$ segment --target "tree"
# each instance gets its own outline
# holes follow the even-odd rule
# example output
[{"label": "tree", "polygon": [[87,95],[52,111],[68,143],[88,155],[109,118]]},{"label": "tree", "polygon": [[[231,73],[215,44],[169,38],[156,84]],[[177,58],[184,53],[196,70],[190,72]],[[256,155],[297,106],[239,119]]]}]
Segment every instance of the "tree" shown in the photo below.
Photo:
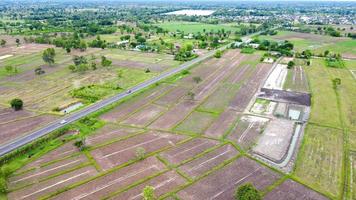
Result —
[{"label": "tree", "polygon": [[7,43],[6,40],[2,39],[1,38],[0,45],[3,47],[5,47],[6,43]]},{"label": "tree", "polygon": [[140,147],[139,146],[136,150],[135,155],[136,153],[136,158],[139,160],[143,160],[145,156],[146,152],[144,148]]},{"label": "tree", "polygon": [[261,194],[259,192],[251,183],[248,183],[241,186],[236,190],[235,197],[236,200],[262,200]]},{"label": "tree", "polygon": [[81,40],[79,44],[79,48],[81,51],[85,51],[87,48],[87,43],[83,40]]},{"label": "tree", "polygon": [[154,188],[151,186],[146,186],[143,190],[143,199],[146,200],[155,200],[156,198],[154,194]]},{"label": "tree", "polygon": [[187,94],[190,99],[190,100],[194,100],[195,96],[195,93],[194,93],[190,91],[187,93]]},{"label": "tree", "polygon": [[44,62],[49,64],[50,65],[54,64],[55,60],[54,61],[55,54],[56,56],[55,49],[53,48],[49,48],[45,50],[42,55],[42,58]]},{"label": "tree", "polygon": [[341,85],[341,79],[339,78],[335,78],[332,80],[333,86],[334,87],[332,88],[337,89],[338,86]]},{"label": "tree", "polygon": [[222,54],[222,51],[221,50],[217,50],[214,55],[215,58],[221,58]]},{"label": "tree", "polygon": [[108,60],[105,56],[102,56],[101,59],[101,64],[104,68],[105,67],[111,66],[112,62],[113,61]]},{"label": "tree", "polygon": [[202,81],[201,77],[195,76],[197,77],[193,77],[193,81],[196,83],[198,83]]},{"label": "tree", "polygon": [[83,56],[74,56],[73,59],[73,63],[77,66],[81,65],[82,64],[87,64],[87,59]]},{"label": "tree", "polygon": [[81,138],[77,140],[76,140],[74,144],[80,151],[83,151],[86,147],[85,138]]},{"label": "tree", "polygon": [[23,107],[23,101],[21,99],[15,98],[16,99],[12,99],[10,103],[11,107],[16,111],[21,110]]},{"label": "tree", "polygon": [[20,39],[16,38],[16,40],[15,40],[18,47],[20,44]]},{"label": "tree", "polygon": [[292,61],[289,61],[287,65],[289,66],[286,68],[290,69],[294,67],[295,65],[296,64]]}]

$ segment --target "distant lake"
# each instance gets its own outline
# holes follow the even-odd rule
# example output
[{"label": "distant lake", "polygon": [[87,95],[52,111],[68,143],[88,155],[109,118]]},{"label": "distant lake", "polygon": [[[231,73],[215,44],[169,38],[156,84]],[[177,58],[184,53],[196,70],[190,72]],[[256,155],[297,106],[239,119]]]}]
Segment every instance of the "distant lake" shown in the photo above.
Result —
[{"label": "distant lake", "polygon": [[196,16],[207,16],[212,14],[216,11],[212,10],[192,10],[188,9],[186,10],[180,10],[172,12],[166,13],[164,14],[167,15],[179,15]]}]

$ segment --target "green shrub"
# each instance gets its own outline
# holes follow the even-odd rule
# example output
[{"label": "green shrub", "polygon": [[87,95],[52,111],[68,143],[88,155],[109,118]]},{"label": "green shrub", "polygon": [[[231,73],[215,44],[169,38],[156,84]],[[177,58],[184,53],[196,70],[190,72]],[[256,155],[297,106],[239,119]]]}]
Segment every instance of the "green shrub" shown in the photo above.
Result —
[{"label": "green shrub", "polygon": [[253,54],[255,51],[255,49],[248,47],[246,47],[242,49],[241,52],[242,53],[249,54]]},{"label": "green shrub", "polygon": [[257,189],[250,183],[248,183],[241,186],[236,190],[235,197],[236,200],[260,200],[262,199],[261,195]]}]

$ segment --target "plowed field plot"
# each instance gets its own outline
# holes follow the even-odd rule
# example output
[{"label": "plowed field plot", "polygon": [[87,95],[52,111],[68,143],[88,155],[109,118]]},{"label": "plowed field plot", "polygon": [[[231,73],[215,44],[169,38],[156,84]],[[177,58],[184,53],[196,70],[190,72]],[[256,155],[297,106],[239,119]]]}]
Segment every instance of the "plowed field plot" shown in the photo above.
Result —
[{"label": "plowed field plot", "polygon": [[235,127],[228,136],[229,139],[235,142],[241,146],[243,148],[247,150],[251,148],[255,143],[265,127],[269,120],[266,118],[257,117],[251,116],[242,116],[241,118]]},{"label": "plowed field plot", "polygon": [[64,192],[53,198],[54,199],[62,200],[65,199],[74,199],[78,200],[83,199],[101,199],[108,196],[112,193],[116,192],[122,189],[126,188],[132,184],[146,177],[155,175],[165,169],[164,165],[154,157],[150,157],[140,162],[133,164],[121,169],[97,178],[91,181],[67,191]]},{"label": "plowed field plot", "polygon": [[9,183],[8,185],[10,189],[21,187],[29,184],[33,184],[45,179],[49,177],[67,170],[73,169],[79,165],[84,163],[88,161],[86,157],[83,155],[79,155],[77,156],[71,157],[51,164],[41,167],[35,169],[22,174],[13,176],[8,179]]},{"label": "plowed field plot", "polygon": [[114,141],[118,139],[133,135],[145,131],[142,129],[130,127],[124,127],[113,124],[109,124],[98,130],[95,134],[89,136],[86,140],[86,144],[90,146],[92,145],[96,145],[107,142]]},{"label": "plowed field plot", "polygon": [[170,106],[176,103],[182,98],[189,92],[190,88],[181,86],[176,86],[178,87],[174,87],[171,91],[167,92],[168,93],[164,95],[160,98],[155,101],[156,104],[164,106]]},{"label": "plowed field plot", "polygon": [[195,111],[190,115],[181,123],[175,128],[176,131],[181,132],[191,133],[196,134],[200,134],[204,133],[205,129],[215,120],[216,116],[209,113]]},{"label": "plowed field plot", "polygon": [[269,185],[273,184],[278,178],[279,180],[280,175],[266,168],[261,166],[257,163],[245,157],[242,157],[235,161],[220,169],[209,176],[178,192],[178,196],[182,199],[198,200],[205,199],[212,199],[233,200],[235,191],[238,186],[248,182],[253,184],[258,190],[262,190],[266,189]]},{"label": "plowed field plot", "polygon": [[306,200],[304,199],[313,200],[325,200],[329,199],[320,194],[300,184],[289,179],[285,181],[280,185],[266,195],[265,194],[264,200],[287,200],[285,199],[292,200]]},{"label": "plowed field plot", "polygon": [[45,115],[41,115],[23,119],[3,124],[0,124],[0,144],[4,144],[21,136],[26,134],[27,132],[32,131],[41,127],[56,119],[57,117],[53,115],[47,115],[43,114]]},{"label": "plowed field plot", "polygon": [[213,140],[205,139],[197,138],[199,139],[194,139],[178,146],[169,150],[165,152],[161,153],[161,156],[167,160],[172,164],[177,165],[185,161],[190,159],[195,156],[217,145],[218,143],[219,142]]},{"label": "plowed field plot", "polygon": [[146,63],[134,61],[125,60],[121,60],[113,59],[113,65],[114,65],[127,68],[132,68],[139,69],[143,70],[148,69],[151,71],[156,72],[161,72],[166,70],[172,67],[173,66],[158,64]]},{"label": "plowed field plot", "polygon": [[129,139],[113,143],[109,145],[101,147],[90,152],[94,158],[105,171],[111,168],[122,164],[131,160],[137,159],[136,154],[137,148],[143,148],[145,151],[145,153],[149,153],[173,146],[187,137],[184,136],[176,135],[150,131],[150,132],[133,137],[129,138]]},{"label": "plowed field plot", "polygon": [[155,196],[159,198],[161,196],[173,190],[186,183],[185,179],[184,179],[176,173],[172,171],[170,171],[163,174],[153,178],[125,192],[119,194],[109,199],[122,200],[139,200],[143,199],[142,192],[145,187],[146,186],[150,186],[154,188],[154,190]]},{"label": "plowed field plot", "polygon": [[302,67],[301,66],[297,66],[291,69],[288,69],[288,73],[283,87],[284,89],[293,91],[302,92],[308,92],[309,89],[308,84],[307,78],[305,73]]},{"label": "plowed field plot", "polygon": [[269,123],[261,136],[258,141],[256,146],[253,149],[254,153],[261,155],[275,162],[279,162],[283,160],[287,152],[294,133],[294,122],[289,120],[281,119],[274,119]]},{"label": "plowed field plot", "polygon": [[255,71],[247,81],[242,85],[230,104],[230,107],[240,112],[244,111],[258,89],[264,81],[266,78],[272,66],[273,65],[267,64],[258,64]]},{"label": "plowed field plot", "polygon": [[0,106],[0,117],[1,119],[0,124],[3,124],[11,121],[18,120],[22,118],[33,116],[34,114],[30,112],[25,110],[15,111],[13,109],[9,108],[1,108]]},{"label": "plowed field plot", "polygon": [[239,153],[233,146],[229,145],[225,145],[223,146],[218,148],[200,157],[185,164],[183,164],[180,168],[185,174],[193,178],[197,178],[201,176],[205,173],[211,170],[215,167],[221,164],[225,161],[231,159],[239,154]]},{"label": "plowed field plot", "polygon": [[220,138],[224,136],[224,134],[228,132],[231,127],[232,129],[232,125],[239,117],[239,113],[238,113],[233,110],[228,109],[219,116],[218,119],[213,122],[209,128],[205,131],[205,135],[217,138]]},{"label": "plowed field plot", "polygon": [[44,196],[49,193],[55,192],[65,187],[75,183],[89,178],[96,175],[97,173],[96,169],[93,167],[89,166],[58,176],[57,176],[48,180],[29,186],[15,191],[8,194],[8,198],[11,199],[18,200],[25,199],[27,200],[38,199],[42,196]]},{"label": "plowed field plot", "polygon": [[44,165],[48,164],[47,163],[62,159],[67,157],[78,152],[78,148],[71,142],[70,142],[60,146],[60,147],[49,152],[35,161],[30,163],[26,165],[22,168],[20,170],[16,171],[16,174],[22,173],[29,170],[33,169],[37,169]]},{"label": "plowed field plot", "polygon": [[116,122],[122,120],[123,118],[128,116],[129,114],[134,112],[138,110],[142,107],[146,105],[151,101],[156,98],[168,91],[172,86],[171,86],[163,84],[150,91],[147,91],[133,99],[134,100],[127,101],[118,106],[107,113],[103,114],[100,118],[106,121],[112,122]]},{"label": "plowed field plot", "polygon": [[155,121],[149,126],[150,128],[167,130],[172,128],[178,123],[184,119],[198,104],[198,102],[185,100],[181,102],[173,107],[168,111],[162,115]]},{"label": "plowed field plot", "polygon": [[351,152],[350,155],[350,184],[348,188],[348,189],[350,196],[351,199],[356,199],[356,154],[355,152]]},{"label": "plowed field plot", "polygon": [[223,112],[226,107],[230,101],[234,96],[238,90],[239,88],[238,86],[234,85],[225,84],[221,86],[210,95],[198,109],[210,112],[220,113]]},{"label": "plowed field plot", "polygon": [[163,112],[167,109],[166,108],[153,104],[151,104],[143,108],[137,112],[133,114],[123,121],[122,123],[131,125],[135,126],[144,127],[156,118]]}]

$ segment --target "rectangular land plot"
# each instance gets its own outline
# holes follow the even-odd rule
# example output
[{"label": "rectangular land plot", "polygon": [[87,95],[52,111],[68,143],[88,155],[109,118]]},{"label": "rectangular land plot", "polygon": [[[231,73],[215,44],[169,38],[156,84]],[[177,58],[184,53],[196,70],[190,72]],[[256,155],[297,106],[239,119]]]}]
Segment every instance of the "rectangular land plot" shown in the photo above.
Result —
[{"label": "rectangular land plot", "polygon": [[225,145],[223,146],[218,148],[198,158],[187,163],[182,165],[180,168],[183,172],[193,178],[196,178],[201,176],[205,173],[227,160],[231,159],[239,154],[239,153],[233,146],[229,145]]},{"label": "rectangular land plot", "polygon": [[210,127],[205,131],[205,135],[218,138],[222,137],[230,128],[234,122],[238,119],[239,115],[236,111],[228,109],[220,115],[218,119],[214,121]]},{"label": "rectangular land plot", "polygon": [[280,175],[274,172],[267,168],[260,165],[254,161],[249,159],[245,157],[242,157],[215,172],[209,176],[200,180],[192,185],[184,189],[177,193],[181,199],[199,200],[204,199],[210,199],[233,200],[235,191],[238,186],[248,182],[253,184],[257,189],[261,191],[265,189],[270,185],[280,178]]},{"label": "rectangular land plot", "polygon": [[107,124],[96,132],[96,133],[91,135],[86,138],[86,144],[90,146],[112,141],[125,137],[139,133],[144,131],[143,129],[128,127],[119,126],[114,124]]},{"label": "rectangular land plot", "polygon": [[9,108],[4,108],[0,107],[0,115],[1,121],[0,123],[3,124],[14,120],[18,120],[22,118],[29,117],[34,115],[35,114],[25,110],[14,111],[13,109]]},{"label": "rectangular land plot", "polygon": [[111,198],[109,199],[122,200],[139,200],[143,199],[142,193],[143,189],[147,186],[150,186],[154,188],[154,193],[157,198],[173,190],[186,183],[185,179],[183,178],[175,172],[174,171],[170,171],[163,174],[153,178],[129,190],[119,194],[118,195]]},{"label": "rectangular land plot", "polygon": [[309,91],[308,82],[306,75],[302,66],[297,66],[291,69],[288,69],[288,73],[283,88],[287,90],[295,91],[300,92],[307,92]]},{"label": "rectangular land plot", "polygon": [[78,200],[83,199],[100,199],[105,197],[114,192],[127,187],[132,184],[146,177],[154,175],[165,169],[165,166],[158,160],[154,157],[149,157],[149,158],[108,174],[95,179],[82,185],[76,187],[70,190],[64,192],[53,198],[54,199],[62,200],[65,199],[74,199]]},{"label": "rectangular land plot", "polygon": [[16,188],[33,183],[36,183],[42,180],[47,178],[49,176],[68,170],[78,166],[79,165],[83,163],[88,162],[87,158],[83,155],[79,155],[77,156],[71,157],[54,163],[46,166],[35,169],[19,175],[11,176],[8,180],[9,184],[8,185],[9,188]]},{"label": "rectangular land plot", "polygon": [[205,130],[215,119],[217,117],[209,113],[195,111],[190,115],[181,123],[175,128],[176,131],[190,133],[196,134],[200,134],[204,133]]},{"label": "rectangular land plot", "polygon": [[273,65],[267,64],[259,64],[255,67],[257,68],[247,81],[242,85],[237,93],[233,99],[230,103],[230,107],[240,112],[244,111],[258,89],[266,78],[272,66]]},{"label": "rectangular land plot", "polygon": [[340,187],[342,183],[342,171],[343,149],[343,134],[341,130],[331,128],[321,127],[309,124],[306,128],[302,145],[298,154],[298,158],[296,162],[295,175],[306,184],[318,189],[321,191],[336,197],[340,195]]},{"label": "rectangular land plot", "polygon": [[149,126],[150,128],[168,130],[172,128],[178,123],[182,120],[196,107],[198,103],[194,101],[183,101],[178,104],[162,115],[155,121],[150,125]]},{"label": "rectangular land plot", "polygon": [[152,121],[157,117],[158,117],[160,113],[164,112],[166,109],[166,108],[153,104],[149,104],[149,105],[143,108],[139,111],[133,114],[126,119],[121,123],[126,124],[143,127],[145,126]]},{"label": "rectangular land plot", "polygon": [[149,153],[173,146],[179,142],[187,138],[186,136],[176,135],[158,132],[149,131],[150,132],[138,135],[130,138],[126,140],[121,141],[110,144],[91,151],[91,153],[96,161],[100,164],[103,170],[107,170],[113,167],[120,165],[129,161],[137,159],[136,154],[137,148],[144,148],[146,154]]},{"label": "rectangular land plot", "polygon": [[37,199],[50,193],[52,193],[58,190],[67,186],[75,183],[89,178],[96,175],[97,173],[96,169],[92,166],[88,166],[56,177],[40,183],[29,186],[19,190],[17,190],[8,194],[8,198],[11,200],[11,199],[18,200],[24,199],[28,200]]},{"label": "rectangular land plot", "polygon": [[160,155],[171,163],[175,165],[177,165],[201,153],[202,153],[208,149],[213,147],[217,145],[218,143],[217,141],[206,139],[197,138],[189,141],[176,147],[162,153]]},{"label": "rectangular land plot", "polygon": [[190,88],[187,87],[177,86],[155,101],[156,104],[164,106],[170,106],[176,103],[177,102],[189,92]]},{"label": "rectangular land plot", "polygon": [[255,143],[262,132],[267,123],[268,123],[269,119],[260,117],[251,116],[245,115],[246,116],[242,116],[237,124],[233,129],[228,136],[229,139],[235,142],[241,146],[243,148],[247,150],[251,148]]},{"label": "rectangular land plot", "polygon": [[292,200],[300,200],[304,199],[313,200],[327,200],[328,198],[296,182],[289,179],[288,179],[274,189],[266,195],[265,194],[264,200],[287,200],[285,199]]}]

